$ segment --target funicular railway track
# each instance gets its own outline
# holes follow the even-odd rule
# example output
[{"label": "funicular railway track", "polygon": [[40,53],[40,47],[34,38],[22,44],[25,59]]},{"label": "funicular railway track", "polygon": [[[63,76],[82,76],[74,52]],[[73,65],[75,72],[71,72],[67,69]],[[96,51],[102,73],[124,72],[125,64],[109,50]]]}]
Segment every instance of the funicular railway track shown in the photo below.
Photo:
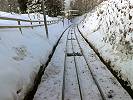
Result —
[{"label": "funicular railway track", "polygon": [[72,26],[65,32],[60,41],[56,49],[50,62],[44,72],[41,83],[34,97],[34,100],[132,100],[128,93],[126,92],[116,79],[109,71],[106,67],[100,60],[93,50],[91,48],[85,41],[84,39],[78,31],[76,26]]},{"label": "funicular railway track", "polygon": [[[79,97],[81,97],[77,99],[80,100],[84,100],[84,98],[81,87],[80,82],[81,81],[79,77],[79,71],[77,67],[77,63],[76,61],[78,60],[76,56],[82,56],[84,60],[85,61],[89,71],[90,71],[92,77],[95,83],[96,84],[101,95],[101,100],[106,100],[102,91],[99,85],[92,72],[87,63],[84,55],[82,51],[82,49],[79,43],[77,36],[75,32],[75,28],[73,27],[74,28],[70,28],[68,33],[67,40],[66,48],[65,64],[68,64],[66,62],[67,57],[72,57],[73,59],[74,66],[71,67],[74,67],[76,73],[75,77],[76,75],[77,83],[78,86],[76,87],[79,89],[77,89],[79,92]],[[63,96],[62,100],[65,100],[63,99],[67,100],[69,99],[65,99],[68,97],[65,98],[64,96],[65,92],[64,89],[65,91],[65,80],[66,76],[65,78],[66,74],[65,76],[66,73],[64,73],[64,79],[62,80],[64,80],[63,84],[64,82],[63,90],[63,94],[62,98]],[[74,47],[74,43],[72,42],[76,41],[77,44],[76,45],[78,46],[78,50],[75,50]],[[68,46],[69,46],[71,45],[71,50],[72,51],[68,50],[66,49],[70,49]],[[65,68],[64,72],[66,72],[66,67],[65,69],[66,65],[65,65],[64,70]],[[69,41],[70,43],[67,42]],[[69,52],[67,51],[71,51]]]},{"label": "funicular railway track", "polygon": [[[96,78],[95,79],[95,74],[94,76],[93,72],[89,66],[88,62],[87,64],[87,58],[86,60],[85,54],[84,54],[79,42],[78,38],[75,31],[76,28],[74,28],[74,36],[71,35],[71,38],[75,38],[75,39],[77,42],[81,53],[85,61],[89,71],[90,71],[90,73],[94,81],[94,82],[96,85],[98,89],[101,96],[102,100],[106,100],[106,99],[102,90]],[[74,56],[75,61],[75,65],[76,63],[76,58]],[[73,43],[72,44],[73,46]],[[73,50],[74,52],[74,49]],[[77,73],[78,75],[78,72]],[[79,83],[79,85],[80,85],[80,84]]]}]

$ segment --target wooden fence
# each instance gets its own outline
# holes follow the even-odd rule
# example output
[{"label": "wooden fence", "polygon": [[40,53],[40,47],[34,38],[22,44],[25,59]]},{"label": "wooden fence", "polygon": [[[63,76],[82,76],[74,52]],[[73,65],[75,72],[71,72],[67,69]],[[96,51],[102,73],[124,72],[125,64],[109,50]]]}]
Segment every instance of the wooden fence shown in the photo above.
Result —
[{"label": "wooden fence", "polygon": [[[32,27],[44,26],[44,21],[42,20],[29,20],[16,18],[4,17],[0,17],[0,20],[4,20],[17,21],[18,25],[0,25],[0,28],[21,28],[19,29],[27,27],[31,27],[34,28]],[[60,18],[59,20],[55,20],[47,21],[47,25],[58,23],[58,22],[62,20]],[[21,25],[21,22],[28,22],[31,24],[29,25]],[[33,23],[39,23],[34,25],[33,24]],[[42,23],[43,23],[43,24],[42,25]]]}]

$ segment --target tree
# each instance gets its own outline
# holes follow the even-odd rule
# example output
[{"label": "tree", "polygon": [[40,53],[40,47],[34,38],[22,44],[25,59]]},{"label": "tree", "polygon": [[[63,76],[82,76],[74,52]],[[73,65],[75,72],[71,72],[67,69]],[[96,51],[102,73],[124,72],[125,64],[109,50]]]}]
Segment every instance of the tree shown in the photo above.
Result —
[{"label": "tree", "polygon": [[45,2],[46,8],[47,12],[48,10],[48,15],[51,16],[56,17],[56,16],[61,14],[60,10],[61,12],[63,5],[62,7],[62,3],[61,0],[48,0]]},{"label": "tree", "polygon": [[[54,17],[59,16],[57,15],[61,15],[61,10],[64,10],[65,6],[64,8],[64,0],[44,0],[44,4],[46,8],[47,15]],[[27,6],[29,11],[32,12],[41,12],[41,1],[43,0],[28,0]]]},{"label": "tree", "polygon": [[19,7],[18,2],[18,0],[0,0],[0,9],[1,11],[10,12],[17,12],[17,9],[15,8]]},{"label": "tree", "polygon": [[82,14],[91,10],[96,6],[103,1],[105,0],[74,0],[70,2],[70,5],[71,9],[78,10],[80,11],[80,14]]},{"label": "tree", "polygon": [[76,1],[71,1],[70,4],[70,8],[73,10],[79,10],[80,11],[79,14],[82,14],[83,12],[84,7],[83,4],[83,0],[74,0]]},{"label": "tree", "polygon": [[18,0],[19,5],[21,12],[22,13],[26,13],[28,0]]}]

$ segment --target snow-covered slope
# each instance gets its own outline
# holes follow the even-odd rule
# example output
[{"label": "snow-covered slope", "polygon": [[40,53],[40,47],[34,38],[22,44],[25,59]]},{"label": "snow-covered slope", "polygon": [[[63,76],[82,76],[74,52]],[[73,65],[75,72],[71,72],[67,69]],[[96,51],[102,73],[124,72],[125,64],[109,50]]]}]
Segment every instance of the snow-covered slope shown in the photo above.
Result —
[{"label": "snow-covered slope", "polygon": [[[0,100],[22,100],[26,92],[30,89],[33,84],[34,79],[41,65],[46,63],[45,62],[47,61],[48,57],[51,52],[53,47],[60,36],[61,34],[68,25],[66,23],[64,27],[63,28],[62,22],[60,22],[57,24],[50,25],[48,26],[49,30],[49,39],[47,39],[44,26],[32,28],[22,28],[23,33],[20,32],[19,29],[0,29]],[[3,13],[0,13],[1,16],[24,18],[28,18],[27,15],[12,15],[7,13],[1,12]],[[14,25],[15,23],[16,22],[0,20],[0,25],[8,25],[6,24]],[[50,20],[53,18],[48,18],[47,16],[48,20]],[[24,23],[27,24],[29,23]]]},{"label": "snow-covered slope", "polygon": [[128,81],[128,85],[130,85],[133,90],[133,0],[107,0],[109,1],[105,1],[102,3],[91,12],[87,14],[87,15],[86,19],[79,24],[79,26],[80,30],[83,34],[88,40],[90,42],[97,48],[100,53],[100,54],[107,62],[111,62],[112,69],[116,71],[118,73],[118,77],[121,77],[123,80]]}]

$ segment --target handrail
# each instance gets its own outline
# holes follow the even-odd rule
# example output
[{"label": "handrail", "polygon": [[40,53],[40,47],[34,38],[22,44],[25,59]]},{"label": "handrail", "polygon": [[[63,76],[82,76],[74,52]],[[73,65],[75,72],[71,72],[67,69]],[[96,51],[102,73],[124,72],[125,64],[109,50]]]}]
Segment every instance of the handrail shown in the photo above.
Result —
[{"label": "handrail", "polygon": [[[45,21],[43,20],[30,20],[17,18],[5,17],[0,16],[0,20],[4,20],[17,21],[18,23],[18,25],[0,25],[0,29],[3,28],[21,28],[32,27],[32,28],[34,27],[41,26],[45,25],[40,23]],[[57,23],[57,22],[61,20],[62,19],[58,20],[54,20],[48,21],[47,22],[48,25]],[[21,25],[20,21],[21,23],[21,21],[24,22],[29,22],[32,24],[30,25]],[[32,22],[39,22],[39,24],[35,25],[34,26]]]},{"label": "handrail", "polygon": [[[0,25],[0,29],[11,28],[19,28],[19,30],[21,33],[22,35],[22,28],[26,28],[31,27],[33,30],[33,27],[44,26],[47,26],[48,25],[57,23],[62,20],[61,18],[57,20],[46,21],[46,22],[43,20],[37,19],[39,20],[32,20],[29,16],[29,20],[27,19],[16,18],[8,17],[0,16],[0,20],[4,20],[17,21],[18,25]],[[30,25],[22,25],[21,22],[30,22]],[[33,22],[37,22],[40,24],[35,24],[34,26]],[[47,28],[45,27],[46,31],[46,35],[48,33],[47,30]],[[42,21],[43,23],[44,24],[41,23]],[[48,38],[48,35],[47,36]]]},{"label": "handrail", "polygon": [[37,25],[15,25],[11,26],[11,25],[4,26],[0,26],[0,30],[2,27],[2,29],[7,28],[23,28],[30,27],[34,27],[43,26],[45,24],[39,24]]},{"label": "handrail", "polygon": [[[7,28],[20,28],[33,27],[44,26],[44,24],[39,24],[37,25],[3,25],[1,26],[0,24],[0,29],[1,29],[4,28],[2,29]],[[51,22],[47,24],[49,25],[54,24],[58,22],[56,21],[48,21]]]},{"label": "handrail", "polygon": [[5,17],[1,17],[0,15],[0,19],[5,20],[11,20],[18,21],[31,22],[45,22],[42,20],[29,20],[16,18]]}]

